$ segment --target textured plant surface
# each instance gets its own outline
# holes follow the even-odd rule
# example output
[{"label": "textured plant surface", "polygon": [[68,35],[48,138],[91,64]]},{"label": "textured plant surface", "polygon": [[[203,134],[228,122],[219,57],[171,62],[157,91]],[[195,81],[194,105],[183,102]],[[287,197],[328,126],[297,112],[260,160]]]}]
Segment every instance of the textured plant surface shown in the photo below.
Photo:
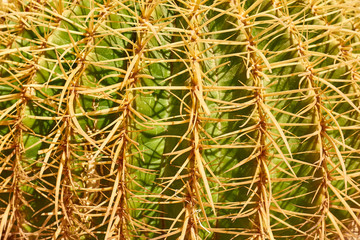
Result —
[{"label": "textured plant surface", "polygon": [[87,0],[65,1],[30,0],[24,1],[2,0],[0,7],[0,239],[174,239],[187,240],[210,239],[358,239],[360,204],[360,18],[359,2],[336,0],[121,0]]}]

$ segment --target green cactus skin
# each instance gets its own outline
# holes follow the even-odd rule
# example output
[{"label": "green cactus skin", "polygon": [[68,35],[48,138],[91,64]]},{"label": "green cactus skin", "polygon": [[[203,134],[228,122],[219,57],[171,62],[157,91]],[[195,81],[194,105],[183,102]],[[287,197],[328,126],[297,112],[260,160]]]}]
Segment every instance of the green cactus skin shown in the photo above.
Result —
[{"label": "green cactus skin", "polygon": [[32,0],[26,1],[2,0],[0,7],[0,239],[177,239],[181,240],[286,239],[312,240],[335,239],[359,239],[360,219],[360,163],[360,89],[359,58],[360,50],[359,11],[356,1],[270,0],[136,0],[103,1],[99,0],[57,1]]}]

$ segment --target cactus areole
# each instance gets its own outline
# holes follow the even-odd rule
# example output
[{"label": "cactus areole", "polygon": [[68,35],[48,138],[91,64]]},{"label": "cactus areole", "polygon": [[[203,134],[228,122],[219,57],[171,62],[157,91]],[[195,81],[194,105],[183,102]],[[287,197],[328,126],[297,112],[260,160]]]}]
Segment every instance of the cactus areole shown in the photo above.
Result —
[{"label": "cactus areole", "polygon": [[81,239],[225,240],[360,239],[360,3],[353,0],[84,0],[0,0],[0,239]]}]

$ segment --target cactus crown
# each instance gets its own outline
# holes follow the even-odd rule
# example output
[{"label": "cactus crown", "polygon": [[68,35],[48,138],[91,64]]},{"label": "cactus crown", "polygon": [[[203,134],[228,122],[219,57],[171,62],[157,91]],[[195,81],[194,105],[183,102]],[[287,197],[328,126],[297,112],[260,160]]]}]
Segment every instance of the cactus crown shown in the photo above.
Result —
[{"label": "cactus crown", "polygon": [[356,1],[326,0],[136,0],[79,0],[73,1],[53,0],[1,1],[0,9],[0,239],[174,239],[187,240],[210,239],[354,239],[358,237],[360,204],[359,174],[360,78],[359,72],[360,34],[360,11]]}]

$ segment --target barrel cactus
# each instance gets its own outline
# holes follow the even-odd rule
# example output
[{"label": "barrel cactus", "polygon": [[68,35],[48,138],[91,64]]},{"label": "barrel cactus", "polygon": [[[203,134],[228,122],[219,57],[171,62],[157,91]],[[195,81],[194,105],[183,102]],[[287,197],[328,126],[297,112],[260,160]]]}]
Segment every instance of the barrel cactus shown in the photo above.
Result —
[{"label": "barrel cactus", "polygon": [[360,5],[356,1],[326,0],[79,0],[72,1],[53,0],[1,0],[0,8],[0,239],[174,239],[187,240],[210,239],[219,240],[242,239],[358,239],[360,226],[360,30]]}]

